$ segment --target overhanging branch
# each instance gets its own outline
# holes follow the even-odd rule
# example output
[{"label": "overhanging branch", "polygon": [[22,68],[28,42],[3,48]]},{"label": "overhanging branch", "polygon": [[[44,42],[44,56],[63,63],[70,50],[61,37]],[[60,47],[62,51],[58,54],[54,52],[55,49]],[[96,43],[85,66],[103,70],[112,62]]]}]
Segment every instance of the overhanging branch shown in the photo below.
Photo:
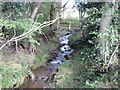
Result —
[{"label": "overhanging branch", "polygon": [[23,35],[21,35],[14,37],[13,37],[2,45],[0,46],[0,50],[1,50],[9,43],[14,42],[12,41],[17,41],[21,40],[25,38],[34,32],[38,30],[48,26],[52,24],[57,21],[57,20],[61,17],[57,18],[53,20],[46,22],[46,21],[36,28],[33,28],[27,32],[22,34]]}]

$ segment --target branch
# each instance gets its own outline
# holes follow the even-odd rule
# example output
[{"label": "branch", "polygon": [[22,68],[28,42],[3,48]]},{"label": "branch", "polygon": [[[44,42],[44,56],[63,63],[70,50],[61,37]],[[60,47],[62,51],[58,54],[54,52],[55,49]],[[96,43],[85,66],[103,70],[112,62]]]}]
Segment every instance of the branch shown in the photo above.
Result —
[{"label": "branch", "polygon": [[113,61],[112,60],[114,56],[118,49],[118,44],[115,49],[110,58],[108,65],[112,64]]},{"label": "branch", "polygon": [[61,7],[56,7],[52,10],[54,10],[58,8],[63,9],[61,8],[65,8],[65,7],[69,1],[70,0],[66,0],[68,1]]},{"label": "branch", "polygon": [[63,5],[64,6],[60,8],[65,8],[65,7],[69,1],[70,0],[66,0],[68,1]]},{"label": "branch", "polygon": [[20,40],[27,37],[27,36],[41,28],[41,29],[52,24],[58,19],[60,18],[58,18],[47,22],[45,22],[36,28],[34,30],[33,28],[29,31],[19,36],[14,38],[14,39],[19,40]]},{"label": "branch", "polygon": [[111,56],[109,61],[106,67],[107,70],[111,64],[114,63],[115,59],[114,61],[113,58],[118,49],[118,45],[117,45]]},{"label": "branch", "polygon": [[53,20],[46,22],[46,21],[42,24],[36,28],[33,28],[27,32],[22,34],[23,35],[20,35],[16,37],[14,37],[14,36],[0,47],[0,49],[1,51],[3,47],[4,47],[9,43],[13,41],[17,41],[21,40],[25,38],[31,34],[39,29],[41,29],[52,24],[57,21],[57,20],[61,17],[57,18]]}]

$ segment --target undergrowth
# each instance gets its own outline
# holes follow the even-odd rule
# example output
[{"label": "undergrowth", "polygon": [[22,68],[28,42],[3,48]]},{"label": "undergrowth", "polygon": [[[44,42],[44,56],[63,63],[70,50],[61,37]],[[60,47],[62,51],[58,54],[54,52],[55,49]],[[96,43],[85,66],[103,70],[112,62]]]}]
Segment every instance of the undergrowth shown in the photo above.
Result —
[{"label": "undergrowth", "polygon": [[118,74],[117,69],[111,69],[111,71],[107,72],[106,73],[102,67],[98,67],[99,65],[99,60],[96,59],[96,56],[94,46],[90,47],[87,45],[84,46],[78,50],[77,50],[72,54],[75,56],[70,59],[64,61],[66,62],[61,66],[59,68],[59,75],[57,75],[53,84],[56,88],[113,88],[111,87],[117,88],[118,86],[117,81],[118,83],[117,78],[118,80]]},{"label": "undergrowth", "polygon": [[[33,74],[31,70],[32,68],[33,70],[39,67],[47,65],[46,64],[47,60],[49,57],[50,52],[56,48],[54,44],[55,43],[48,43],[50,44],[45,44],[45,45],[38,48],[39,47],[37,47],[40,51],[36,54],[32,54],[28,53],[28,51],[21,50],[16,53],[11,53],[6,50],[6,49],[0,52],[0,81],[3,81],[0,83],[0,87],[1,86],[4,88],[16,88],[23,84],[26,79],[27,76],[28,78],[28,75],[33,76]],[[1,84],[2,83],[2,86]]]},{"label": "undergrowth", "polygon": [[0,54],[1,58],[0,63],[0,75],[2,83],[2,87],[5,88],[10,88],[17,87],[23,83],[25,79],[26,76],[27,78],[27,75],[32,75],[32,73],[29,68],[29,66],[33,65],[32,64],[32,60],[34,59],[34,56],[32,56],[29,54],[23,51],[20,51],[16,53],[13,53],[11,54],[3,50]]}]

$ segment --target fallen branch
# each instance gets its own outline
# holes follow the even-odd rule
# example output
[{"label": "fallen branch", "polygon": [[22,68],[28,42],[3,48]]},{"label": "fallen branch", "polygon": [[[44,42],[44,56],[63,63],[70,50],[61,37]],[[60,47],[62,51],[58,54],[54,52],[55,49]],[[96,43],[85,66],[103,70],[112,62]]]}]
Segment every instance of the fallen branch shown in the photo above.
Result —
[{"label": "fallen branch", "polygon": [[18,41],[24,39],[25,38],[34,32],[38,30],[48,26],[52,24],[57,21],[57,20],[61,17],[57,18],[53,20],[46,22],[46,21],[36,28],[33,28],[27,32],[22,34],[23,35],[21,35],[14,37],[13,37],[5,43],[0,47],[0,50],[4,49],[2,48],[4,47],[9,43],[14,41]]}]

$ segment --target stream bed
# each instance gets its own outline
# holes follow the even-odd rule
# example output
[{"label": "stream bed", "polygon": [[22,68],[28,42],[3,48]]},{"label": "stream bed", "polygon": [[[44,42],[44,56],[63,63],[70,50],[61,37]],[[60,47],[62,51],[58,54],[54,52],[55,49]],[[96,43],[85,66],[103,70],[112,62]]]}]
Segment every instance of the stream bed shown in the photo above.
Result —
[{"label": "stream bed", "polygon": [[49,64],[45,66],[47,67],[41,67],[33,71],[33,73],[35,77],[34,79],[30,79],[25,82],[24,83],[21,87],[20,85],[20,88],[53,88],[53,86],[51,84],[54,79],[55,76],[58,72],[58,66],[64,63],[64,58],[67,54],[68,55],[74,51],[75,50],[71,49],[71,46],[70,48],[68,41],[69,43],[68,37],[72,35],[73,34],[68,34],[66,35],[65,35],[59,38],[60,44],[63,45],[59,48],[60,50],[57,54],[57,56],[48,63]]}]

